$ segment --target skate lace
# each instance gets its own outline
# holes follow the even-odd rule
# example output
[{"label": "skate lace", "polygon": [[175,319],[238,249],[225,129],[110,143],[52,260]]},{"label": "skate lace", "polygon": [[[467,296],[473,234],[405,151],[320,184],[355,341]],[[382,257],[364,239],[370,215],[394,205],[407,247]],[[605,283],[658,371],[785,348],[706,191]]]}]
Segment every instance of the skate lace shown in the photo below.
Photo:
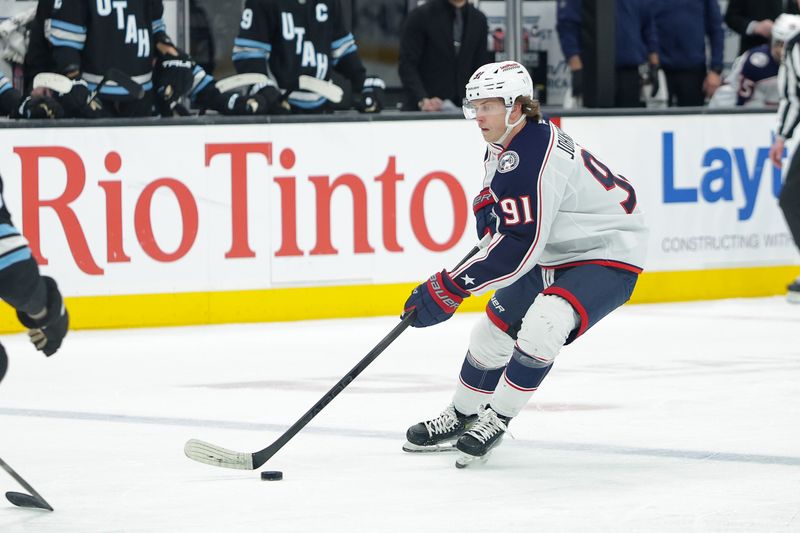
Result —
[{"label": "skate lace", "polygon": [[507,431],[507,426],[491,408],[479,408],[478,419],[472,427],[466,432],[484,444],[496,434]]},{"label": "skate lace", "polygon": [[431,420],[424,422],[424,425],[428,431],[430,436],[446,433],[454,428],[458,422],[458,419],[453,405],[450,405],[437,417]]}]

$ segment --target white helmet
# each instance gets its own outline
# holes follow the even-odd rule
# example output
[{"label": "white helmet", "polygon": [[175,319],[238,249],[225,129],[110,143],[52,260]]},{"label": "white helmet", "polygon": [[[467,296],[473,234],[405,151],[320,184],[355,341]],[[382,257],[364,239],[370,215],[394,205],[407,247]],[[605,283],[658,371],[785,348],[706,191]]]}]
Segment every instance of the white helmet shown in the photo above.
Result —
[{"label": "white helmet", "polygon": [[777,41],[785,43],[800,33],[800,15],[782,14],[774,21],[772,29],[772,42],[773,46]]},{"label": "white helmet", "polygon": [[522,65],[513,61],[503,61],[505,62],[490,63],[479,67],[471,77],[466,85],[466,101],[498,97],[503,99],[507,108],[513,105],[517,97],[522,96],[534,97],[533,85],[532,80],[526,68]]},{"label": "white helmet", "polygon": [[521,96],[534,98],[533,82],[526,68],[522,65],[513,61],[504,61],[484,65],[477,69],[466,84],[466,96],[462,107],[465,117],[469,119],[476,118],[477,113],[471,101],[492,98],[501,98],[506,108],[505,117],[506,131],[496,143],[502,143],[514,128],[526,119],[524,113],[515,123],[508,123],[516,99]]}]

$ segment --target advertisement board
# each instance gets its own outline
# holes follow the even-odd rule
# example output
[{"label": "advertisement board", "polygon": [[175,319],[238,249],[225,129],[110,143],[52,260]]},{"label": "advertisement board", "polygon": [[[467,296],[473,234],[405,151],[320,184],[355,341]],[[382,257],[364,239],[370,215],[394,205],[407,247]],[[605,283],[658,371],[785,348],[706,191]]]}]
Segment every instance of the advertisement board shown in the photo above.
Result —
[{"label": "advertisement board", "polygon": [[648,271],[693,270],[791,264],[797,261],[797,252],[777,203],[782,183],[782,172],[769,161],[768,154],[771,144],[775,119],[772,113],[750,115],[703,115],[616,117],[572,117],[562,119],[562,127],[613,170],[632,181],[651,229],[647,266]]},{"label": "advertisement board", "polygon": [[[339,317],[397,313],[410,289],[433,272],[453,266],[477,240],[470,203],[482,185],[484,144],[473,122],[442,120],[323,123],[0,129],[0,161],[5,201],[45,273],[57,278],[76,313],[76,327],[98,327]],[[610,168],[633,182],[650,227],[649,256],[633,301],[656,301],[781,293],[789,276],[797,273],[798,255],[777,205],[782,173],[767,161],[773,114],[562,117],[562,128]],[[12,314],[0,315],[0,330],[18,328]],[[463,307],[479,311],[486,299],[469,298]]]}]

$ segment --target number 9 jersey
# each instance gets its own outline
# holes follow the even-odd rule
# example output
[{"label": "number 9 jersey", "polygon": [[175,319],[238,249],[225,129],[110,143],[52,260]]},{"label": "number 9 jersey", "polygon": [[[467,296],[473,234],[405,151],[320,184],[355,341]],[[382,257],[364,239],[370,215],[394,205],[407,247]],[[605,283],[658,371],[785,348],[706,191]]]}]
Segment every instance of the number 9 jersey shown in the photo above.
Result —
[{"label": "number 9 jersey", "polygon": [[497,231],[488,247],[450,275],[468,292],[479,294],[511,285],[539,264],[546,268],[565,268],[586,264],[596,264],[638,273],[642,271],[646,255],[648,230],[638,205],[634,186],[624,177],[614,173],[590,152],[574,142],[572,138],[546,119],[537,122],[529,119],[521,131],[514,136],[504,151],[501,145],[489,144],[485,161],[486,175],[483,185],[489,187],[496,203],[494,211],[498,219]]}]

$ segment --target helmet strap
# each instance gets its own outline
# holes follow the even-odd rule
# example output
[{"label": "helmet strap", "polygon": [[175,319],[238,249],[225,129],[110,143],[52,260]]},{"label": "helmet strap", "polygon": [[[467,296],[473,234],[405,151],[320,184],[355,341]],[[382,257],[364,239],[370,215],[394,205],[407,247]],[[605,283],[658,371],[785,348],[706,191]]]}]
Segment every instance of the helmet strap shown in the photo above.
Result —
[{"label": "helmet strap", "polygon": [[513,110],[513,105],[507,109],[505,116],[505,121],[506,129],[503,135],[495,142],[498,144],[502,144],[514,128],[524,121],[526,117],[523,113],[520,118],[513,123],[509,123],[510,116]]}]

